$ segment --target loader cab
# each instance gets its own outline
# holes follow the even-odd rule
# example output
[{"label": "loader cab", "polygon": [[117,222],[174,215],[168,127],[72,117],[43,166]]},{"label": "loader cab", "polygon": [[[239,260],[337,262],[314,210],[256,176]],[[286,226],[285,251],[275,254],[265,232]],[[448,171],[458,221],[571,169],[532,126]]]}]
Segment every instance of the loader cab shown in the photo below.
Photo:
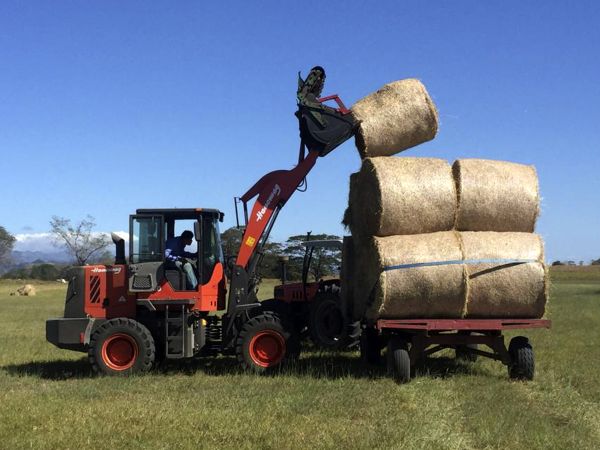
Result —
[{"label": "loader cab", "polygon": [[129,292],[153,292],[159,290],[162,284],[168,283],[173,290],[180,291],[187,290],[185,272],[165,262],[165,244],[168,239],[178,236],[185,230],[192,230],[195,235],[191,245],[185,248],[187,252],[197,253],[198,257],[193,262],[193,269],[197,278],[199,287],[209,280],[217,263],[223,263],[223,257],[220,238],[219,224],[223,219],[223,213],[214,209],[138,209],[135,215],[130,216],[129,263]]}]

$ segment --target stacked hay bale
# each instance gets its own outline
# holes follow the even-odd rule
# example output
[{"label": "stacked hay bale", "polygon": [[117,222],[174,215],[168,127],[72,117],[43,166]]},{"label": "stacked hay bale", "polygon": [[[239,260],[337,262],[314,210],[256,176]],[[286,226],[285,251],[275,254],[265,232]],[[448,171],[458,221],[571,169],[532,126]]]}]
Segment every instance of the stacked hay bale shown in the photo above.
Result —
[{"label": "stacked hay bale", "polygon": [[352,176],[349,207],[344,218],[353,235],[354,271],[352,287],[347,291],[352,293],[352,311],[355,319],[435,317],[439,318],[498,317],[538,318],[543,315],[546,298],[546,275],[543,260],[543,245],[540,237],[532,233],[539,210],[539,198],[535,171],[532,167],[499,161],[459,160],[451,167],[446,161],[432,158],[409,158],[379,157],[365,159],[359,172]]},{"label": "stacked hay bale", "polygon": [[355,320],[386,318],[462,318],[466,317],[539,318],[545,312],[547,276],[543,262],[543,242],[533,233],[539,210],[538,180],[534,167],[507,162],[472,159],[458,160],[451,167],[446,160],[431,158],[399,158],[390,156],[434,138],[438,128],[437,110],[425,88],[417,79],[395,81],[357,102],[351,110],[359,124],[356,136],[356,144],[363,162],[360,171],[351,175],[349,201],[343,222],[351,231],[353,237],[344,241],[342,292]]}]

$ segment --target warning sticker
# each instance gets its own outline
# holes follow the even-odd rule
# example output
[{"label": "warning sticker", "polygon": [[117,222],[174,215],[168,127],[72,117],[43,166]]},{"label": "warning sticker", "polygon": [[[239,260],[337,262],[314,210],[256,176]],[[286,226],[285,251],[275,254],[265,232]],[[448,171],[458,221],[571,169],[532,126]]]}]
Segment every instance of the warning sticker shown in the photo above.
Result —
[{"label": "warning sticker", "polygon": [[248,246],[253,246],[255,242],[255,238],[250,236],[251,237],[248,237],[245,243]]}]

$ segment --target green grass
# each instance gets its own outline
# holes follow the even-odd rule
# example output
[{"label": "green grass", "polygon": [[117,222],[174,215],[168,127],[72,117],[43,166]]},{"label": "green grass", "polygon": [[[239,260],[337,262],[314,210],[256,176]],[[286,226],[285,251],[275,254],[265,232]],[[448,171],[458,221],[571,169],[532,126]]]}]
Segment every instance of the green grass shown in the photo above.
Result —
[{"label": "green grass", "polygon": [[[529,383],[508,381],[506,368],[497,362],[481,359],[473,364],[456,362],[449,351],[429,360],[423,373],[406,385],[397,385],[387,377],[383,368],[364,368],[355,353],[305,353],[297,365],[276,376],[262,377],[241,373],[231,358],[213,358],[172,365],[144,376],[123,379],[95,377],[82,354],[57,349],[44,340],[44,319],[62,314],[64,285],[36,283],[37,297],[12,297],[7,294],[19,286],[14,282],[0,282],[0,448],[10,448],[421,448],[425,449],[506,448],[598,448],[600,432],[600,276],[574,272],[557,274],[553,271],[552,297],[548,315],[553,321],[553,329],[527,331],[536,352],[536,379]],[[260,297],[267,298],[275,281],[261,288]]]}]

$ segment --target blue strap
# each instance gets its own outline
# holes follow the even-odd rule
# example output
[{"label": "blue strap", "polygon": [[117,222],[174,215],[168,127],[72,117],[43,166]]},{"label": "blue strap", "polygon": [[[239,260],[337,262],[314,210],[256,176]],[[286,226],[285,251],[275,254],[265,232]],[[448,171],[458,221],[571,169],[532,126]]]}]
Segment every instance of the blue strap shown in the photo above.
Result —
[{"label": "blue strap", "polygon": [[406,264],[383,267],[383,271],[389,271],[399,269],[407,269],[411,268],[435,266],[466,264],[521,264],[538,262],[538,260],[532,259],[474,259],[472,260],[459,260],[441,261]]}]

